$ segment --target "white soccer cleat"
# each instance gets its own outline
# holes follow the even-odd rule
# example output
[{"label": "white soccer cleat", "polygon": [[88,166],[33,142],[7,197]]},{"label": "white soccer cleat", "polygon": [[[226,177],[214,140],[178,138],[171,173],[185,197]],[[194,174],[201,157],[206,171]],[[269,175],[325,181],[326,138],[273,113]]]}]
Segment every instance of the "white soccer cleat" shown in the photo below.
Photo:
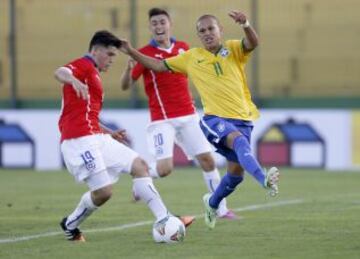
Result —
[{"label": "white soccer cleat", "polygon": [[214,229],[216,222],[217,216],[216,209],[210,207],[209,202],[211,195],[212,194],[208,193],[203,196],[203,200],[205,211],[205,223],[209,228],[210,229]]},{"label": "white soccer cleat", "polygon": [[279,192],[278,185],[280,174],[280,173],[278,169],[279,168],[273,167],[269,170],[267,171],[265,179],[265,188],[269,189],[269,195],[272,197],[276,196]]}]

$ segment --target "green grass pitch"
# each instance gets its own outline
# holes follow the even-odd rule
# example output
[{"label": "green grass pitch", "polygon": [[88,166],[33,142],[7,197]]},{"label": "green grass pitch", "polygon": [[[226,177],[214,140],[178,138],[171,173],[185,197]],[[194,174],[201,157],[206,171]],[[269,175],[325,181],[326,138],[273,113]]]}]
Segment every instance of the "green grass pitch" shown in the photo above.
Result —
[{"label": "green grass pitch", "polygon": [[112,199],[88,219],[81,227],[87,239],[87,243],[77,244],[66,241],[58,225],[59,221],[73,209],[86,189],[85,185],[76,184],[73,179],[66,171],[56,172],[37,172],[29,170],[0,170],[0,258],[134,258],[280,258],[323,259],[336,258],[360,258],[360,172],[329,172],[318,170],[297,170],[285,168],[281,170],[280,195],[275,198],[266,197],[266,192],[248,175],[243,183],[228,199],[228,206],[236,210],[243,219],[236,221],[219,220],[214,230],[209,230],[205,227],[202,216],[202,196],[206,191],[200,170],[193,169],[178,169],[169,177],[154,181],[170,211],[176,214],[197,215],[196,221],[187,231],[185,241],[176,245],[157,244],[153,242],[151,234],[153,216],[144,204],[131,202],[131,176],[123,175],[115,186]]}]

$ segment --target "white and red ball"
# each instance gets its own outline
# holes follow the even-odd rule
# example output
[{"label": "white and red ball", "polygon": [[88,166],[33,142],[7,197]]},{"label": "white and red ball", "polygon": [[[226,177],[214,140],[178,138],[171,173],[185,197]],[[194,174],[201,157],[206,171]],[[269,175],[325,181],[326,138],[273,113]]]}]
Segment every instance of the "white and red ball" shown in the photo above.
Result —
[{"label": "white and red ball", "polygon": [[177,217],[170,215],[169,216],[159,221],[154,223],[152,232],[154,241],[158,243],[176,243],[181,242],[184,240],[186,231],[183,222]]}]

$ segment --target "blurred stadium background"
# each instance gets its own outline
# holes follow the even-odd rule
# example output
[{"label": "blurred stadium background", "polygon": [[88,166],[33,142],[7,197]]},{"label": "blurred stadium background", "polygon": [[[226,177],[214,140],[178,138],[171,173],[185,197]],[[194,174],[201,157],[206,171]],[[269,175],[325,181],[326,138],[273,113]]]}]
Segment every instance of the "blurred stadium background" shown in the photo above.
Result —
[{"label": "blurred stadium background", "polygon": [[[359,238],[360,116],[360,0],[354,0],[142,0],[0,0],[0,197],[0,258],[225,258],[359,258]],[[254,150],[263,166],[278,165],[282,170],[280,194],[275,200],[267,199],[251,177],[228,199],[229,205],[241,215],[241,221],[221,221],[212,233],[205,229],[202,220],[201,196],[206,191],[199,168],[177,168],[172,176],[155,182],[170,210],[181,215],[195,215],[199,218],[191,227],[183,244],[176,246],[157,246],[151,240],[151,216],[145,205],[130,203],[132,184],[130,177],[124,177],[114,188],[115,195],[108,205],[83,225],[89,242],[80,246],[71,246],[65,242],[57,222],[77,201],[86,188],[75,184],[73,178],[66,173],[61,157],[57,124],[61,102],[61,90],[52,73],[56,68],[86,52],[90,38],[97,29],[107,29],[132,41],[135,46],[141,47],[149,41],[147,10],[155,6],[166,8],[173,18],[173,34],[179,39],[187,41],[193,46],[200,45],[195,33],[195,21],[201,14],[210,13],[218,16],[225,29],[225,38],[241,38],[243,31],[226,16],[230,9],[245,10],[260,36],[260,44],[247,67],[248,77],[255,101],[261,110],[262,116],[256,123],[252,138]],[[149,161],[144,132],[149,119],[145,95],[141,83],[131,91],[122,92],[118,83],[127,57],[120,55],[111,70],[103,76],[105,92],[105,109],[101,118],[111,127],[123,127],[128,131],[133,148]],[[176,165],[191,165],[177,148],[175,154]],[[198,97],[192,86],[193,93],[198,105]],[[219,164],[224,162],[217,156]]]},{"label": "blurred stadium background", "polygon": [[[276,106],[278,101],[283,105],[306,105],[313,106],[360,105],[360,62],[359,37],[360,18],[358,14],[359,2],[355,0],[275,0],[269,1],[199,0],[195,2],[191,0],[172,1],[160,0],[107,0],[103,1],[91,0],[72,0],[71,2],[51,0],[1,0],[0,5],[0,87],[1,105],[6,106],[11,98],[16,98],[18,108],[42,104],[47,105],[59,102],[59,92],[53,79],[53,70],[61,64],[85,52],[89,39],[95,30],[105,28],[114,32],[118,35],[130,39],[138,46],[148,43],[147,10],[155,5],[165,8],[170,12],[174,22],[173,33],[177,38],[186,40],[193,46],[198,46],[194,23],[201,14],[210,13],[217,15],[224,26],[226,38],[239,38],[242,32],[227,16],[227,12],[234,8],[244,10],[256,26],[261,38],[261,45],[257,52],[256,64],[248,67],[251,83],[260,104]],[[143,91],[139,87],[139,92],[132,96],[127,92],[118,91],[119,74],[126,60],[122,55],[112,72],[105,76],[105,84],[107,88],[107,102],[112,101],[115,107],[133,104],[129,99],[136,98],[141,104],[144,100]],[[14,84],[11,79],[11,47],[16,49],[16,90],[14,95],[12,88]],[[11,16],[14,16],[15,27],[10,25]],[[17,45],[10,46],[15,38]],[[306,103],[296,102],[300,99]],[[11,8],[12,1],[15,6]]]},{"label": "blurred stadium background", "polygon": [[[359,113],[360,101],[360,18],[358,11],[360,5],[358,0],[274,0],[270,1],[252,0],[237,1],[231,0],[199,0],[195,2],[191,0],[172,1],[160,0],[147,1],[143,0],[76,0],[68,1],[46,0],[0,0],[0,119],[17,122],[15,116],[29,109],[41,109],[38,111],[57,111],[60,107],[60,88],[53,78],[53,72],[55,68],[86,52],[89,40],[96,29],[108,29],[120,36],[127,38],[139,47],[147,43],[150,37],[147,25],[147,11],[152,7],[157,6],[167,9],[173,18],[173,34],[179,39],[188,41],[193,46],[199,46],[194,23],[199,16],[205,13],[217,15],[225,28],[225,38],[242,38],[242,30],[227,17],[227,12],[232,9],[245,10],[260,36],[261,43],[247,68],[249,80],[256,103],[265,113],[277,107],[284,115],[282,121],[292,116],[288,111],[308,110],[308,114],[319,112],[319,118],[327,118],[327,123],[315,127],[321,136],[335,134],[333,138],[343,139],[347,144],[337,151],[350,157],[349,167],[357,167],[360,163],[360,117]],[[142,86],[126,92],[120,90],[119,79],[126,60],[125,55],[120,55],[119,59],[109,73],[103,75],[106,96],[104,106],[115,111],[131,113],[146,107],[146,100]],[[346,129],[337,131],[338,124],[348,124]],[[321,133],[329,127],[334,127],[331,133]],[[191,88],[197,103],[199,96]],[[342,112],[343,118],[336,117],[337,112]],[[263,132],[270,125],[260,128]],[[36,154],[41,153],[38,144]],[[305,114],[301,119],[307,123]],[[49,123],[56,124],[56,118]],[[39,124],[44,123],[39,116]]]}]

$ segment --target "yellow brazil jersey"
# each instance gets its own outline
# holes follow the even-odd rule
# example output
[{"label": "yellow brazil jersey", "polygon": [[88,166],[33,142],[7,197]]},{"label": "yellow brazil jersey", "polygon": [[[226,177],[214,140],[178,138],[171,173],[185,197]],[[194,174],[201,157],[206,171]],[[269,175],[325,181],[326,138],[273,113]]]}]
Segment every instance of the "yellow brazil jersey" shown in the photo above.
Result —
[{"label": "yellow brazil jersey", "polygon": [[247,120],[253,120],[259,117],[259,112],[251,99],[251,95],[247,83],[244,68],[250,54],[243,51],[241,40],[227,40],[218,53],[214,54],[203,48],[193,48],[179,55],[165,60],[165,65],[173,71],[187,74],[197,89],[201,98],[205,114],[228,118]]}]

